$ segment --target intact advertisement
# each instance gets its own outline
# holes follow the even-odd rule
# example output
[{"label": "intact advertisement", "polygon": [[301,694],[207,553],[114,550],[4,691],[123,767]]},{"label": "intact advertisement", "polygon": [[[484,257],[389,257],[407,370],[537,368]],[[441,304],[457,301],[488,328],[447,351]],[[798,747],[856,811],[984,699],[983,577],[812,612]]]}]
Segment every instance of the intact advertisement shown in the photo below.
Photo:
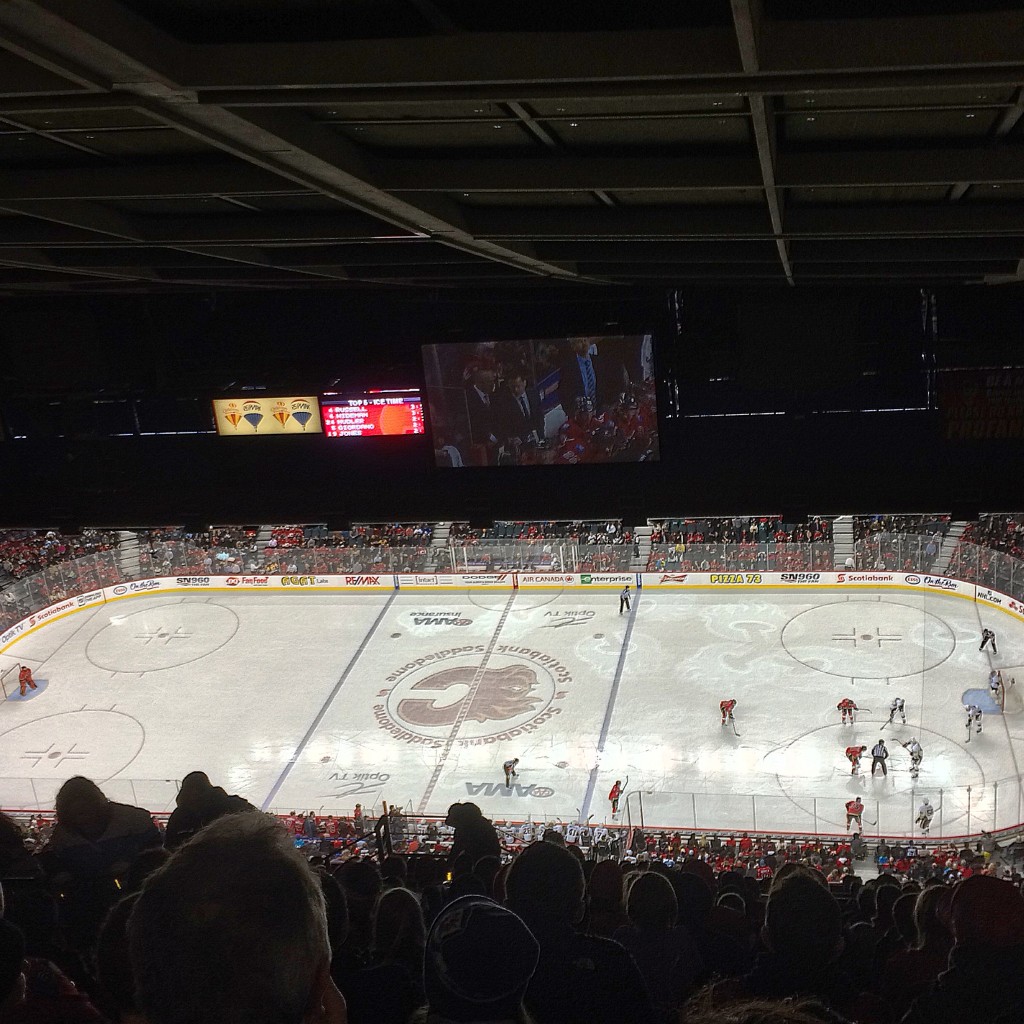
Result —
[{"label": "intact advertisement", "polygon": [[322,426],[317,396],[295,396],[291,397],[272,397],[218,399],[212,400],[217,432],[223,436],[255,436],[273,434],[322,434]]}]

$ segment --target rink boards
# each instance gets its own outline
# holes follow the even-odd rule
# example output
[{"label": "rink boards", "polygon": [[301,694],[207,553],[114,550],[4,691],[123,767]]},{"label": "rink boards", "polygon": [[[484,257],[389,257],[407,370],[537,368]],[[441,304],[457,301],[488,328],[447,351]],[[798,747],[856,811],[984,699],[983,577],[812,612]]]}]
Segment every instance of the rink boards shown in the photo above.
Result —
[{"label": "rink boards", "polygon": [[[0,805],[49,807],[55,787],[72,773],[90,774],[112,795],[159,809],[172,806],[177,778],[198,767],[260,806],[346,812],[387,799],[414,811],[441,813],[455,800],[473,800],[498,819],[610,819],[606,794],[615,780],[630,778],[621,818],[674,828],[754,828],[764,831],[842,831],[844,801],[859,793],[878,832],[906,833],[923,794],[939,808],[935,828],[952,836],[1021,822],[1018,758],[1020,716],[986,715],[984,733],[966,742],[961,701],[966,690],[984,687],[990,666],[1012,669],[1024,642],[1024,616],[1014,600],[975,585],[922,575],[885,573],[667,573],[558,575],[541,588],[537,574],[490,574],[475,588],[431,584],[428,573],[411,577],[177,577],[107,588],[3,634],[3,668],[23,658],[48,685],[37,697],[0,704]],[[880,732],[889,738],[892,770],[885,779],[851,778],[841,750],[854,741],[872,747]],[[899,740],[914,734],[926,749],[921,778],[914,784]],[[834,704],[846,695],[866,709],[854,727],[840,727]],[[890,697],[907,699],[909,725],[881,728]],[[1000,655],[992,659],[976,650],[982,621],[997,631]],[[737,734],[719,725],[718,701],[735,697]],[[501,761],[520,756],[520,778],[508,789],[502,784]],[[633,581],[633,610],[617,614],[623,577]]]}]

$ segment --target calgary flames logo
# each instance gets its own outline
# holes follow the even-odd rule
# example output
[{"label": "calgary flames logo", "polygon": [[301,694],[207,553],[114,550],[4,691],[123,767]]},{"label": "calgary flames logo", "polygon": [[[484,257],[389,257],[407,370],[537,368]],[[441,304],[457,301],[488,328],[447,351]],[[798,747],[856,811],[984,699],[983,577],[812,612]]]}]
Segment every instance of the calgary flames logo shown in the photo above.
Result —
[{"label": "calgary flames logo", "polygon": [[397,668],[386,677],[387,688],[380,690],[372,712],[379,727],[401,741],[439,747],[456,737],[459,746],[472,746],[526,736],[561,714],[560,701],[568,695],[572,682],[571,672],[556,658],[546,652],[515,645],[500,645],[488,655],[483,645],[470,644],[425,655]]},{"label": "calgary flames logo", "polygon": [[[453,725],[462,714],[463,720],[476,722],[507,721],[535,710],[542,698],[532,695],[539,685],[536,672],[528,665],[512,665],[504,668],[479,670],[472,667],[454,667],[444,669],[412,684],[409,691],[428,692],[433,696],[403,698],[397,705],[397,715],[408,724],[430,727]],[[438,696],[461,684],[469,686],[469,693],[455,703],[439,705]]]}]

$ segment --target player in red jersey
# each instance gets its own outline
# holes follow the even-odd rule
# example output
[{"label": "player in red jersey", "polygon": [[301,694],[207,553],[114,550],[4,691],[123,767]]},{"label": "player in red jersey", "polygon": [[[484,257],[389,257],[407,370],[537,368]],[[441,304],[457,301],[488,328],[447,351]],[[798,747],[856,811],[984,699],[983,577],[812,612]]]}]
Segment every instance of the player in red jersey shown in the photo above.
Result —
[{"label": "player in red jersey", "polygon": [[864,809],[864,805],[859,796],[851,800],[846,802],[846,826],[848,831],[850,827],[851,821],[856,821],[858,830],[862,830],[862,821],[861,817]]},{"label": "player in red jersey", "polygon": [[847,697],[842,699],[837,705],[837,709],[841,711],[841,724],[854,724],[854,711],[860,710],[853,700]]},{"label": "player in red jersey", "polygon": [[720,708],[722,716],[721,723],[723,727],[726,723],[727,719],[734,722],[733,711],[737,704],[736,699],[727,699],[720,702]]},{"label": "player in red jersey", "polygon": [[851,775],[859,773],[861,757],[868,748],[865,746],[848,746],[845,751],[845,755],[851,763]]},{"label": "player in red jersey", "polygon": [[37,685],[33,679],[31,670],[28,666],[22,665],[19,674],[20,695],[25,696],[27,691],[26,687],[32,690],[37,690]]},{"label": "player in red jersey", "polygon": [[623,791],[623,786],[620,780],[616,780],[612,788],[609,793],[608,798],[611,803],[612,815],[615,816],[618,810],[618,803]]}]

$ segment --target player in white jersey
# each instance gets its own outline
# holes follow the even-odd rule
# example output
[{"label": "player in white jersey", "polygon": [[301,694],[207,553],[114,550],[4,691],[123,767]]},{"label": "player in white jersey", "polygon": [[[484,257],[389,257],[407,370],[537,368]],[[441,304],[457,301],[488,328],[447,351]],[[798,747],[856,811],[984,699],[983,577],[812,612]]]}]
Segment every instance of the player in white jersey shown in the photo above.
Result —
[{"label": "player in white jersey", "polygon": [[965,708],[967,715],[966,727],[967,729],[967,742],[970,742],[971,736],[971,730],[972,722],[976,727],[976,732],[980,734],[982,730],[983,711],[979,706],[972,704]]},{"label": "player in white jersey", "polygon": [[993,700],[996,704],[1000,704],[1000,691],[1003,685],[1001,672],[997,670],[991,670],[989,677],[989,684],[990,694]]},{"label": "player in white jersey", "polygon": [[910,754],[911,762],[910,774],[912,779],[917,779],[919,776],[920,766],[923,759],[923,749],[915,737],[910,740],[901,744]]},{"label": "player in white jersey", "polygon": [[895,697],[890,704],[890,711],[888,723],[893,725],[895,716],[898,712],[900,716],[903,724],[906,724],[905,705],[905,700],[900,697]]},{"label": "player in white jersey", "polygon": [[929,833],[930,826],[934,813],[934,808],[926,797],[919,807],[916,822],[926,837]]}]

